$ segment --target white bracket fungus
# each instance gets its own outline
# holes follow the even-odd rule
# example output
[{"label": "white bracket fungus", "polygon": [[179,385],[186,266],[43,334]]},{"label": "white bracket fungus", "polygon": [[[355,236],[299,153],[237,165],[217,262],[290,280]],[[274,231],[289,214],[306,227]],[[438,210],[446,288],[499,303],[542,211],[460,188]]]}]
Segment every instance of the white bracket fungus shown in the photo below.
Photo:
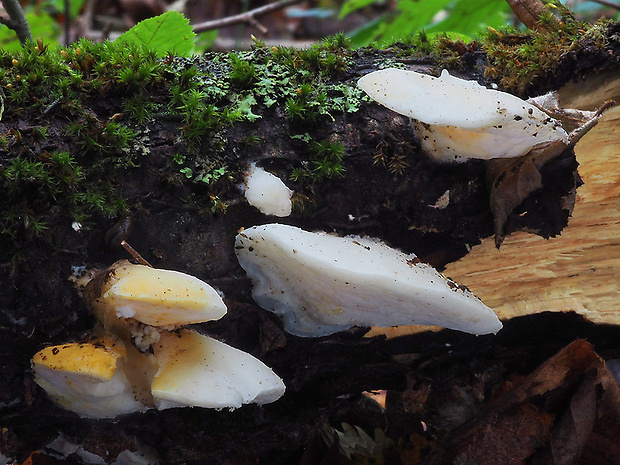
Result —
[{"label": "white bracket fungus", "polygon": [[244,193],[245,197],[249,204],[257,208],[262,213],[279,217],[285,217],[290,215],[292,210],[292,203],[291,198],[293,191],[288,188],[280,178],[251,163],[249,168],[245,175],[244,182],[245,188]]},{"label": "white bracket fungus", "polygon": [[191,405],[209,408],[236,408],[248,403],[264,404],[273,402],[283,395],[285,388],[283,382],[273,371],[260,361],[249,354],[214,339],[189,330],[182,330],[178,333],[163,333],[159,342],[153,345],[154,354],[159,364],[159,369],[152,382],[151,389],[156,407],[160,410],[175,407]]},{"label": "white bracket fungus", "polygon": [[323,336],[355,326],[389,326],[419,324],[436,325],[476,334],[496,333],[503,326],[493,311],[466,289],[447,279],[429,265],[421,263],[415,255],[407,255],[378,241],[354,237],[340,237],[319,233],[311,233],[295,227],[279,224],[270,224],[246,229],[236,236],[236,251],[239,262],[253,282],[253,298],[261,307],[279,314],[287,331],[298,336]]},{"label": "white bracket fungus", "polygon": [[160,409],[191,406],[218,408],[236,408],[246,403],[268,403],[277,400],[285,391],[283,381],[269,368],[251,355],[194,331],[174,329],[187,324],[219,319],[226,314],[226,306],[217,291],[195,277],[174,271],[155,269],[123,260],[97,273],[84,285],[83,296],[100,321],[100,340],[86,343],[74,343],[44,348],[33,356],[32,365],[36,382],[61,406],[88,418],[112,418],[122,414],[154,408]]},{"label": "white bracket fungus", "polygon": [[417,136],[424,150],[430,155],[439,160],[463,161],[469,158],[487,159],[520,157],[535,149],[557,141],[568,145],[569,137],[559,121],[553,118],[536,106],[508,93],[486,88],[475,82],[453,77],[444,69],[439,78],[411,71],[390,68],[370,73],[358,80],[358,84],[371,98],[390,109],[410,118]]}]

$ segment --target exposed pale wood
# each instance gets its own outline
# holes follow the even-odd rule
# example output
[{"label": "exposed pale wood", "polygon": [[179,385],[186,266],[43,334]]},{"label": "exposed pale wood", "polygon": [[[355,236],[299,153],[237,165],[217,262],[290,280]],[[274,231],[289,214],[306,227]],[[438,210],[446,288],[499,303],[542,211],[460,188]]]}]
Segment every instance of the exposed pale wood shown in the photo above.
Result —
[{"label": "exposed pale wood", "polygon": [[[503,319],[547,311],[574,311],[585,316],[593,322],[620,324],[620,299],[618,283],[620,276],[620,105],[607,111],[599,124],[578,143],[574,151],[580,164],[579,172],[585,183],[578,190],[573,216],[560,236],[548,240],[526,233],[513,234],[507,237],[499,251],[495,248],[493,238],[488,238],[460,260],[447,266],[444,274],[467,286]],[[586,81],[566,86],[561,92],[563,106],[584,109],[593,109],[605,100],[613,99],[620,103],[620,79],[615,75],[594,76]],[[393,336],[419,331],[428,328],[414,327],[401,327],[378,331]]]}]

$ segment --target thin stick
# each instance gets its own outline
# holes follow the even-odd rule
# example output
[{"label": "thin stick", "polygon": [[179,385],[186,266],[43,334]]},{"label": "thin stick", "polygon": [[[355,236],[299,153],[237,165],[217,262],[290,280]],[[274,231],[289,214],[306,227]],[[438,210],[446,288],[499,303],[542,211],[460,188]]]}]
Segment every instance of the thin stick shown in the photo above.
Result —
[{"label": "thin stick", "polygon": [[257,27],[264,33],[268,30],[263,26],[259,27],[255,17],[261,15],[276,11],[301,2],[301,0],[284,0],[265,5],[243,13],[215,20],[208,21],[194,25],[192,30],[197,33],[229,26],[241,23],[248,23]]},{"label": "thin stick", "polygon": [[10,19],[2,18],[1,23],[14,30],[22,46],[28,41],[33,42],[31,31],[23,10],[18,0],[0,0]]},{"label": "thin stick", "polygon": [[70,0],[64,0],[65,18],[64,26],[65,34],[65,46],[69,46],[71,42],[70,39],[70,25],[71,17]]},{"label": "thin stick", "polygon": [[[548,12],[544,4],[539,0],[506,0],[509,5],[518,18],[524,25],[530,29],[540,31],[547,31],[546,27],[540,24],[539,20],[543,13]],[[559,23],[557,19],[554,20]]]},{"label": "thin stick", "polygon": [[607,0],[591,0],[593,1],[600,4],[611,8],[616,8],[614,9],[620,10],[620,5],[619,3],[615,3],[611,1]]},{"label": "thin stick", "polygon": [[124,240],[121,240],[121,245],[138,263],[152,268],[152,265],[145,259],[130,245]]}]

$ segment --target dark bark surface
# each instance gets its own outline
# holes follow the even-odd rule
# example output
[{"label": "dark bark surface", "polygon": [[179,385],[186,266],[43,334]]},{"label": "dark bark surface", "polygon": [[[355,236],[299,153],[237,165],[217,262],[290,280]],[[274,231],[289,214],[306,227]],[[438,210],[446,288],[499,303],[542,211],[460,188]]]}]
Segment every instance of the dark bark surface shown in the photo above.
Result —
[{"label": "dark bark surface", "polygon": [[[440,460],[444,440],[456,428],[490,407],[490,402],[576,338],[587,338],[603,358],[618,358],[618,328],[593,325],[571,314],[545,314],[509,321],[497,336],[476,337],[447,330],[388,340],[363,338],[364,328],[322,338],[304,339],[285,334],[277,318],[252,302],[250,283],[235,258],[233,240],[239,228],[279,221],[309,229],[377,237],[439,268],[467,253],[468,248],[494,232],[483,161],[471,161],[460,165],[439,164],[424,156],[413,137],[408,120],[368,101],[357,112],[333,114],[310,127],[312,138],[338,140],[345,148],[345,175],[310,183],[290,182],[290,172],[307,158],[307,145],[289,136],[297,132],[280,107],[268,109],[257,123],[241,122],[225,130],[227,164],[233,168],[233,179],[208,189],[196,183],[173,184],[178,174],[170,160],[183,146],[178,141],[178,122],[159,119],[149,125],[148,155],[139,158],[139,166],[113,172],[114,184],[131,208],[124,218],[94,217],[86,229],[73,231],[69,214],[54,204],[45,205],[48,231],[27,241],[2,236],[0,320],[0,452],[21,461],[61,434],[111,463],[125,449],[135,450],[139,444],[154,449],[164,464],[231,463],[346,463],[347,440],[359,446],[354,452],[390,463],[415,463],[432,451],[434,463],[458,463]],[[74,266],[106,266],[128,255],[116,245],[125,239],[156,267],[187,272],[222,290],[230,313],[219,322],[197,325],[201,330],[258,357],[283,378],[288,389],[283,399],[266,406],[245,406],[233,412],[189,408],[129,415],[115,421],[85,420],[52,404],[43,391],[34,384],[28,363],[33,354],[46,345],[89,339],[95,321],[68,280]],[[533,230],[546,237],[560,233],[569,217],[563,198],[571,195],[577,181],[575,156],[570,150],[544,167],[544,190],[537,191],[516,210],[508,229]],[[306,208],[283,220],[265,216],[242,200],[239,175],[250,160],[284,178]],[[0,125],[3,134],[20,130],[23,143],[10,143],[20,156],[38,157],[54,149],[77,151],[70,138],[62,136],[67,115],[60,109],[50,112],[50,132],[58,137],[55,143],[36,141],[30,115],[6,114]],[[554,397],[531,403],[550,417],[535,417],[536,425],[548,432],[590,371],[575,367],[572,381],[558,386]],[[376,52],[356,52],[342,81],[352,83],[387,57]],[[122,110],[119,99],[91,100],[89,110],[99,122]],[[466,52],[462,58],[462,75],[480,78],[485,59],[480,52]],[[363,429],[373,439],[371,446],[346,435],[334,440],[344,423]],[[618,57],[575,57],[575,61],[606,67]],[[388,390],[385,410],[361,392]],[[612,389],[597,378],[595,408]],[[211,212],[213,194],[228,205],[224,214]],[[446,208],[435,208],[436,201],[449,189],[450,201]],[[540,450],[550,436],[540,433],[531,449]],[[261,142],[253,146],[244,143],[250,133],[260,134]],[[572,58],[568,57],[568,69],[559,79],[575,76]],[[595,429],[599,443],[609,444],[608,436]],[[16,154],[7,149],[1,156],[4,163]],[[430,70],[430,66],[417,61],[412,68]],[[399,170],[389,170],[389,165],[404,159]],[[16,250],[21,254],[18,266],[12,263]],[[67,463],[81,463],[79,457],[70,457]],[[582,446],[592,454],[593,444]],[[524,421],[513,427],[520,432]]]}]

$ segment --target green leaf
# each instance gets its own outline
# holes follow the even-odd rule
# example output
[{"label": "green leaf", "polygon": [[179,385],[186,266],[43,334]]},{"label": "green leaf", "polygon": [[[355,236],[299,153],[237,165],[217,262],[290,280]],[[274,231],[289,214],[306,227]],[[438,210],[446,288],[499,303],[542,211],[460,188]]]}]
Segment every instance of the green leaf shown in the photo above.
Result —
[{"label": "green leaf", "polygon": [[357,10],[373,4],[377,0],[347,0],[342,6],[338,18],[341,19],[353,12]]},{"label": "green leaf", "polygon": [[357,48],[369,45],[371,43],[378,37],[385,27],[385,20],[384,16],[379,17],[379,18],[369,21],[362,26],[354,30],[347,34],[350,39],[351,39],[352,47]]},{"label": "green leaf", "polygon": [[[37,2],[37,7],[51,13],[55,15],[60,13],[64,14],[65,10],[65,0],[45,0]],[[69,5],[70,11],[70,18],[75,18],[80,12],[85,3],[85,0],[71,0]]]},{"label": "green leaf", "polygon": [[218,31],[216,28],[215,30],[205,31],[197,34],[195,42],[197,52],[203,52],[211,48],[215,42],[218,36]]},{"label": "green leaf", "polygon": [[[349,34],[355,47],[376,43],[390,44],[416,34],[420,30],[426,30],[431,38],[436,33],[447,32],[454,34],[459,34],[458,38],[467,39],[484,30],[489,26],[498,27],[505,25],[509,18],[510,8],[504,0],[398,0],[396,13],[393,17],[386,16],[375,22],[370,22]],[[349,0],[345,5],[350,2],[357,4],[367,0]],[[441,20],[436,19],[443,15],[447,17]]]},{"label": "green leaf", "polygon": [[[399,40],[418,31],[432,23],[434,17],[449,4],[453,0],[422,0],[418,1],[410,0],[401,0],[398,4],[398,9],[402,13],[392,21],[386,31],[384,39]],[[388,34],[393,36],[389,38]]]},{"label": "green leaf", "polygon": [[174,11],[169,11],[161,15],[141,21],[130,29],[117,38],[115,42],[121,44],[125,43],[130,44],[142,45],[151,50],[155,51],[159,57],[164,57],[167,53],[171,53],[181,56],[187,56],[191,54],[194,48],[194,39],[195,35],[188,19],[178,12]]},{"label": "green leaf", "polygon": [[428,39],[432,41],[433,40],[439,37],[445,37],[453,41],[461,41],[465,43],[470,43],[473,39],[471,36],[457,32],[449,31],[444,32],[433,32],[427,34]]},{"label": "green leaf", "polygon": [[381,19],[381,21],[370,22],[350,34],[353,46],[364,46],[376,41],[380,41],[390,43],[403,39],[413,34],[431,24],[435,15],[448,6],[454,0],[399,0],[397,4],[397,14],[391,19],[387,15]]},{"label": "green leaf", "polygon": [[458,0],[449,11],[449,15],[444,20],[426,28],[427,32],[445,32],[450,31],[472,36],[484,30],[489,26],[496,27],[500,27],[505,25],[509,19],[511,10],[508,4],[505,0]]}]

